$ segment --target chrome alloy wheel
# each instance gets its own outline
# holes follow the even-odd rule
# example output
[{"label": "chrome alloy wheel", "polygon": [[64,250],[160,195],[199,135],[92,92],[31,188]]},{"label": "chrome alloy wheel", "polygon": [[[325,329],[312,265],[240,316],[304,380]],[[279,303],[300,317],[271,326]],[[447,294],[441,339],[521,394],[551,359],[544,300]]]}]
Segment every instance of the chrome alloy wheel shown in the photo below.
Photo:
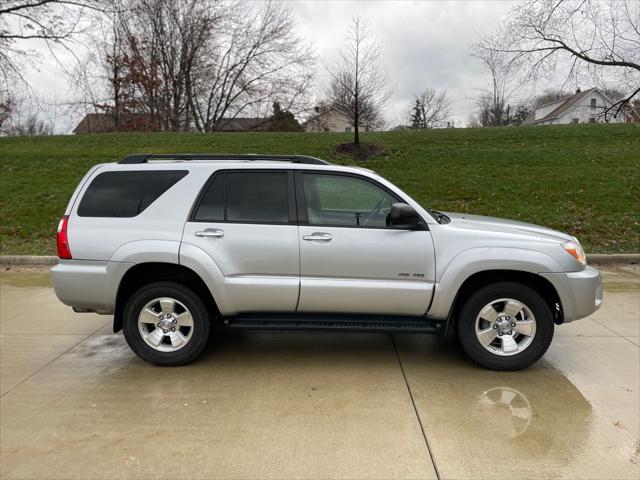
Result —
[{"label": "chrome alloy wheel", "polygon": [[509,356],[517,354],[525,350],[533,341],[536,331],[536,320],[530,309],[520,301],[508,298],[502,298],[492,301],[482,309],[475,320],[475,331],[477,339],[484,348],[494,354],[504,356]]},{"label": "chrome alloy wheel", "polygon": [[145,342],[154,349],[163,352],[174,352],[185,346],[192,337],[194,326],[193,317],[184,304],[175,299],[167,297],[162,297],[149,301],[142,309],[138,318],[138,329]]}]

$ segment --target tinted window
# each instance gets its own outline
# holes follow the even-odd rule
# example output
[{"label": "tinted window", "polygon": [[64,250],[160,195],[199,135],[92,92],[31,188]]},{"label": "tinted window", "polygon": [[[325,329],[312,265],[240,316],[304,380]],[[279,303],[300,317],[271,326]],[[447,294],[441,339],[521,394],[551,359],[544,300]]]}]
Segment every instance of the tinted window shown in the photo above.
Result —
[{"label": "tinted window", "polygon": [[78,215],[88,217],[133,217],[141,213],[167,190],[187,175],[187,171],[172,171],[141,171],[109,172],[101,173],[91,182],[84,195],[78,208]]},{"label": "tinted window", "polygon": [[194,217],[194,221],[209,222],[224,221],[224,174],[218,174],[208,186],[196,213]]},{"label": "tinted window", "polygon": [[231,221],[237,221],[285,223],[289,220],[288,195],[288,174],[284,172],[227,172],[226,177],[226,220]]},{"label": "tinted window", "polygon": [[348,176],[317,174],[303,174],[303,179],[305,198],[307,209],[308,223],[314,225],[331,225],[361,227],[385,227],[391,205],[398,200],[383,189],[366,180]]}]

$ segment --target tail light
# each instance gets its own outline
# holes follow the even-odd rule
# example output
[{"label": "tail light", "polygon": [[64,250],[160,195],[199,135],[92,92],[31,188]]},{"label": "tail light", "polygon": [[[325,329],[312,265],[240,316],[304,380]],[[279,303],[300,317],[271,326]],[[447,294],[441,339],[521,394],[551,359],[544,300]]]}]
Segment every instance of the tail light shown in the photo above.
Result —
[{"label": "tail light", "polygon": [[60,221],[58,226],[57,233],[57,251],[59,259],[72,259],[72,257],[69,246],[68,239],[67,230],[69,218],[68,216],[63,216]]}]

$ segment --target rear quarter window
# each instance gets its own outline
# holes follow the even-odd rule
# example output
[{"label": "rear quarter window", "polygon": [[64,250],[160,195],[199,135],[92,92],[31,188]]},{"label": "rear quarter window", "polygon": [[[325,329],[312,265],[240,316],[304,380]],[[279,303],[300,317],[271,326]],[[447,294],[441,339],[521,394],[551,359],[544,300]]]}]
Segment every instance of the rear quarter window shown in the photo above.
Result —
[{"label": "rear quarter window", "polygon": [[162,171],[137,171],[105,172],[97,175],[89,185],[82,198],[77,211],[78,215],[84,217],[116,217],[121,218],[134,217],[142,212],[165,192],[188,174],[188,171],[178,171],[174,170]]}]

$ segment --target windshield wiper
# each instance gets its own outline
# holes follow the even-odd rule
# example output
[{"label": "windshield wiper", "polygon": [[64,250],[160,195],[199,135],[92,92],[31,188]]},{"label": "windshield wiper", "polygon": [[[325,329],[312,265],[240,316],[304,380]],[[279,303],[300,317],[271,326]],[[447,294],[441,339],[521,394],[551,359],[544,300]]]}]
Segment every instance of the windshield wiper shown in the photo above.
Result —
[{"label": "windshield wiper", "polygon": [[445,224],[450,223],[450,219],[448,216],[441,212],[430,209],[427,209],[429,212],[436,220],[439,224]]}]

